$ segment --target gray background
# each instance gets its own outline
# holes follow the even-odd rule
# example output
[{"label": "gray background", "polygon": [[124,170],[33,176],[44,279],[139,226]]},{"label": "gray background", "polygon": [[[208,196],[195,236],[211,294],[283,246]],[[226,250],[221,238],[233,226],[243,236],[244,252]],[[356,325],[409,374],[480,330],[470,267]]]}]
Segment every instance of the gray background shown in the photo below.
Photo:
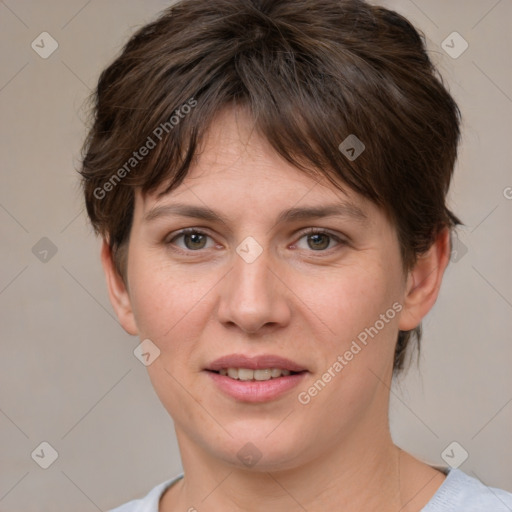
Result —
[{"label": "gray background", "polygon": [[[132,354],[139,341],[122,331],[109,304],[99,259],[99,245],[85,219],[76,171],[86,115],[83,105],[100,72],[136,28],[148,21],[169,3],[155,0],[44,0],[0,0],[1,67],[0,72],[1,149],[0,200],[1,259],[0,274],[0,512],[72,510],[78,512],[104,510],[146,493],[152,486],[182,471],[172,422],[152,391],[144,366]],[[512,204],[511,142],[512,84],[510,63],[512,0],[396,0],[379,3],[402,12],[427,35],[430,52],[464,113],[463,140],[449,204],[467,225],[460,230],[461,251],[448,267],[439,300],[424,322],[425,332],[419,372],[415,366],[392,388],[391,429],[398,444],[429,463],[445,464],[440,454],[455,440],[470,454],[460,468],[489,485],[512,490],[512,374],[510,367],[512,352],[512,239],[510,231]],[[45,30],[58,42],[58,48],[47,60],[40,57],[30,45]],[[455,30],[469,43],[469,48],[455,60],[446,53],[441,43]],[[42,469],[30,455],[45,440],[58,452],[58,459],[47,469]],[[44,236],[51,240],[58,252],[44,254],[47,242],[39,242]],[[457,446],[452,454],[460,459],[462,452]]]}]

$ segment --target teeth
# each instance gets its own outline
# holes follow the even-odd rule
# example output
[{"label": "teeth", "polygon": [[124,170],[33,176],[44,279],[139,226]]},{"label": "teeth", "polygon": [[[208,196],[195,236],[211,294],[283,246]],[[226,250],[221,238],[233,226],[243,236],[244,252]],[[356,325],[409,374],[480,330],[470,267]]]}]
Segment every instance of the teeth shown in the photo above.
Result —
[{"label": "teeth", "polygon": [[271,368],[265,369],[259,369],[255,370],[243,368],[228,368],[219,370],[220,375],[227,376],[235,380],[250,381],[248,380],[266,381],[272,378],[277,378],[290,375],[290,371],[286,369]]},{"label": "teeth", "polygon": [[272,376],[272,369],[258,369],[253,372],[254,374],[254,379],[258,381],[260,381],[269,380]]},{"label": "teeth", "polygon": [[232,368],[228,369],[228,375],[233,378],[234,378],[234,372],[237,372],[238,375],[238,379],[241,380],[245,381],[252,380],[254,377],[254,370],[241,368],[237,370],[235,369],[230,369]]}]

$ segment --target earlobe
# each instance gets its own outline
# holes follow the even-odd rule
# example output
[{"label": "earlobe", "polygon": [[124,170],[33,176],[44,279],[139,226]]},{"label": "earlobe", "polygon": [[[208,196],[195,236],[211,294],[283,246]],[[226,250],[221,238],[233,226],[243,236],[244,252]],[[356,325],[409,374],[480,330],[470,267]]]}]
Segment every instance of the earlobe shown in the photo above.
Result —
[{"label": "earlobe", "polygon": [[126,285],[116,269],[108,242],[104,239],[102,244],[101,255],[101,260],[106,279],[106,282],[110,300],[116,314],[122,327],[131,335],[137,335],[138,331],[133,313],[130,297]]},{"label": "earlobe", "polygon": [[450,255],[450,232],[449,228],[444,228],[439,234],[429,250],[425,253],[419,256],[413,269],[409,270],[402,310],[399,323],[399,329],[404,331],[411,330],[418,326],[422,319],[430,310],[433,306],[437,298],[440,288],[444,272],[448,264]]}]

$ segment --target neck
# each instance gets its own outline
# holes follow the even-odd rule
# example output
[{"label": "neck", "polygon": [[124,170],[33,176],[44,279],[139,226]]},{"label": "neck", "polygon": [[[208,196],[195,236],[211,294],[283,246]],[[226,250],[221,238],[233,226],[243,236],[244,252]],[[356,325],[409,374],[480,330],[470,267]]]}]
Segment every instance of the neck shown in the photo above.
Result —
[{"label": "neck", "polygon": [[161,510],[166,512],[177,509],[190,510],[205,508],[213,512],[238,509],[250,512],[268,509],[277,512],[295,510],[343,510],[347,512],[365,511],[394,512],[402,508],[400,485],[400,450],[393,444],[388,427],[377,433],[371,424],[367,431],[360,425],[357,431],[335,444],[336,449],[321,453],[300,466],[276,470],[258,468],[257,464],[251,468],[242,468],[223,462],[203,451],[177,427],[176,432],[181,452],[185,477],[179,486],[162,501]]}]

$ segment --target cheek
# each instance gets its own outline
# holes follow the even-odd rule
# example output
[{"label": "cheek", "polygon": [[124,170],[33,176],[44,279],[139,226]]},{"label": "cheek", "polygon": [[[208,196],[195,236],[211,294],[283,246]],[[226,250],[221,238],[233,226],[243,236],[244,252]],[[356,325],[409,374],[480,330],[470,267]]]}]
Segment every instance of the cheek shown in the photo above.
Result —
[{"label": "cheek", "polygon": [[[316,289],[317,302],[315,308],[325,320],[334,332],[341,335],[341,339],[346,340],[355,338],[358,334],[373,325],[379,320],[381,315],[386,313],[400,298],[395,272],[391,268],[385,269],[377,263],[372,266],[355,266],[347,268],[323,282],[322,287]],[[386,327],[396,324],[394,309],[386,317]],[[380,321],[378,326],[382,327]]]},{"label": "cheek", "polygon": [[197,315],[201,308],[201,302],[208,290],[214,286],[215,282],[214,276],[205,274],[200,279],[195,274],[191,267],[179,268],[170,264],[150,251],[138,251],[134,250],[129,261],[129,277],[131,302],[135,320],[141,335],[161,343],[170,338],[175,339],[193,331],[195,323],[190,320]]},{"label": "cheek", "polygon": [[[373,265],[353,266],[338,273],[335,279],[324,280],[322,287],[316,288],[317,303],[313,306],[331,330],[321,341],[323,367],[319,368],[317,376],[330,390],[314,401],[318,411],[333,400],[341,407],[340,415],[344,417],[345,411],[352,410],[354,418],[361,416],[372,401],[375,394],[381,387],[380,382],[386,380],[392,364],[400,309],[400,273],[392,266],[385,267],[378,262]],[[332,418],[332,427],[335,428],[341,417],[335,414]]]},{"label": "cheek", "polygon": [[318,402],[318,407],[325,400],[324,406],[331,400],[327,395],[333,394],[337,397],[333,399],[345,410],[353,410],[355,416],[362,414],[375,395],[381,387],[380,382],[386,381],[392,366],[397,333],[400,304],[400,289],[397,270],[390,266],[386,270],[380,263],[357,268],[353,267],[328,285],[327,290],[322,296],[322,303],[317,306],[336,335],[330,334],[323,344],[324,358],[324,368],[320,369],[322,381],[331,378],[323,372],[335,373],[330,390]]},{"label": "cheek", "polygon": [[172,328],[174,321],[174,316],[169,316],[169,312],[173,310],[170,306],[176,302],[177,291],[167,283],[158,279],[156,274],[144,273],[139,274],[131,283],[131,294],[133,314],[141,336],[154,340],[155,342],[165,336],[165,333]]}]

